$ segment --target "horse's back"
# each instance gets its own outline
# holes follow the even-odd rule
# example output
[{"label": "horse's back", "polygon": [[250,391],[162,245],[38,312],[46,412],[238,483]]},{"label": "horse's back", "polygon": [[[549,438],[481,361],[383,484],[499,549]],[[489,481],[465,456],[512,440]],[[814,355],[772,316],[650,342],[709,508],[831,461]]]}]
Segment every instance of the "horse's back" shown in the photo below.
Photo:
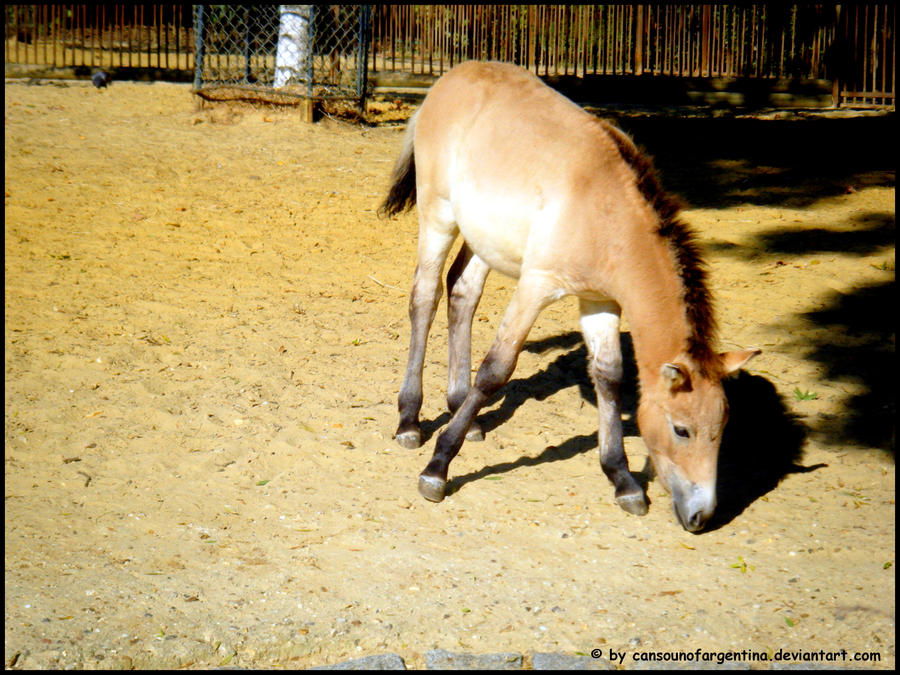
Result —
[{"label": "horse's back", "polygon": [[523,68],[501,63],[466,62],[452,69],[433,86],[419,111],[415,139],[420,214],[430,209],[452,219],[471,249],[494,269],[518,278],[524,263],[548,269],[566,243],[566,264],[569,270],[595,262],[577,260],[579,244],[586,251],[595,234],[582,222],[591,208],[599,205],[602,210],[617,209],[612,196],[622,197],[618,186],[629,179],[627,169],[605,125]]},{"label": "horse's back", "polygon": [[[518,178],[522,168],[541,173],[554,164],[556,171],[571,161],[573,149],[581,149],[575,143],[596,140],[598,121],[525,69],[510,64],[469,61],[457,66],[437,81],[422,104],[417,124],[416,145],[444,165],[449,155],[461,170]],[[522,167],[522,161],[528,161],[529,167]]]}]

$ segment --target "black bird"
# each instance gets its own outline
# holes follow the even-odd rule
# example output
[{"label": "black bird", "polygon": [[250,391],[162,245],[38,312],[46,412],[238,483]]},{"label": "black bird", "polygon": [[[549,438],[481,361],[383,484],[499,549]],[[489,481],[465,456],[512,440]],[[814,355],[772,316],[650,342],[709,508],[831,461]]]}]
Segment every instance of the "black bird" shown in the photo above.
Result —
[{"label": "black bird", "polygon": [[112,81],[112,77],[107,73],[103,71],[99,71],[93,75],[92,78],[93,85],[98,89],[107,87]]}]

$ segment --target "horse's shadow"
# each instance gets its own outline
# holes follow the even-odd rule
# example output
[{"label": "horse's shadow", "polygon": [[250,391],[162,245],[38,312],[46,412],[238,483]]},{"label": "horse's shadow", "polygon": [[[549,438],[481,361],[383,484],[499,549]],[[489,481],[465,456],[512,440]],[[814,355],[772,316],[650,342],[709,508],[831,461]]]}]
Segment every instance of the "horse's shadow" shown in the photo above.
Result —
[{"label": "horse's shadow", "polygon": [[[762,377],[743,372],[723,382],[730,409],[730,415],[720,449],[717,492],[717,509],[706,530],[716,529],[730,522],[755,501],[769,492],[788,474],[813,470],[823,465],[805,467],[798,465],[807,433],[805,425],[789,410],[771,382]],[[512,420],[517,409],[529,399],[542,400],[569,386],[578,385],[582,399],[596,407],[596,396],[586,368],[586,349],[579,333],[572,332],[525,344],[525,351],[541,353],[554,349],[569,349],[543,369],[525,378],[511,380],[487,405],[503,400],[499,406],[479,416],[479,422],[486,433]],[[451,479],[446,487],[448,495],[481,478],[513,471],[519,468],[566,460],[597,448],[596,433],[571,437],[557,445],[551,445],[535,456],[522,456],[515,461],[498,463]],[[623,423],[624,435],[637,435],[636,416],[639,389],[632,341],[629,333],[622,333],[622,345],[624,376],[621,389],[622,409],[627,418]],[[435,419],[421,423],[425,441],[449,420],[449,413],[445,413]],[[639,472],[631,467],[635,476],[644,487],[653,473],[647,466]]]},{"label": "horse's shadow", "polygon": [[806,467],[799,464],[808,429],[799,418],[789,410],[771,382],[761,376],[742,371],[722,382],[729,405],[730,415],[724,432],[719,454],[716,510],[706,527],[706,531],[717,529],[730,522],[755,501],[774,489],[785,476],[794,473],[804,473],[828,466],[822,463]]}]

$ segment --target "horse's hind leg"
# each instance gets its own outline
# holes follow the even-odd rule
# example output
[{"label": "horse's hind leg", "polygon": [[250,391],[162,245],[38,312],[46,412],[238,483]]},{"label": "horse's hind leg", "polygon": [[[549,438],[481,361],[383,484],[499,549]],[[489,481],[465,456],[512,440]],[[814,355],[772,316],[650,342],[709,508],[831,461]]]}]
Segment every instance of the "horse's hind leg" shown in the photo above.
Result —
[{"label": "horse's hind leg", "polygon": [[602,303],[580,300],[580,309],[582,330],[588,352],[588,369],[595,386],[599,416],[598,435],[601,467],[614,486],[616,500],[622,509],[636,515],[645,515],[648,509],[644,492],[629,471],[628,461],[624,451],[619,392],[622,376],[622,360],[619,330],[620,308],[615,302]]},{"label": "horse's hind leg", "polygon": [[558,297],[556,289],[540,276],[530,277],[522,276],[493,343],[477,373],[474,384],[444,430],[439,435],[432,458],[419,477],[419,493],[428,500],[438,502],[444,498],[450,461],[458,454],[466,434],[481,407],[507,382],[514,370],[520,351],[530,329],[541,310]]},{"label": "horse's hind leg", "polygon": [[410,344],[406,374],[398,397],[399,423],[395,436],[400,445],[407,448],[418,448],[421,444],[421,429],[419,423],[419,414],[423,400],[422,387],[422,374],[428,333],[433,320],[442,290],[440,277],[445,260],[457,233],[455,226],[432,228],[424,223],[420,202],[420,228],[418,248],[418,260],[409,305],[409,314],[411,326]]},{"label": "horse's hind leg", "polygon": [[[470,388],[471,380],[471,333],[473,316],[482,294],[489,267],[464,244],[447,274],[449,344],[447,401],[451,413],[455,413],[462,404]],[[483,440],[484,436],[477,420],[473,420],[466,436],[466,440],[477,441]]]}]

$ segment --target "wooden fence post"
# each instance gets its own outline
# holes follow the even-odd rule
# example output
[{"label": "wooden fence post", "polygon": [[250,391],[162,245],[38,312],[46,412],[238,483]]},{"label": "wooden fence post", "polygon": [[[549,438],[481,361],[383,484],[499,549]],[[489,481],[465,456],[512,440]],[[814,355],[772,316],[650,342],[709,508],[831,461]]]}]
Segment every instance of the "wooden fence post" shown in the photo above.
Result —
[{"label": "wooden fence post", "polygon": [[644,5],[638,5],[636,9],[635,30],[634,75],[641,75],[643,71],[643,47],[644,25]]}]

